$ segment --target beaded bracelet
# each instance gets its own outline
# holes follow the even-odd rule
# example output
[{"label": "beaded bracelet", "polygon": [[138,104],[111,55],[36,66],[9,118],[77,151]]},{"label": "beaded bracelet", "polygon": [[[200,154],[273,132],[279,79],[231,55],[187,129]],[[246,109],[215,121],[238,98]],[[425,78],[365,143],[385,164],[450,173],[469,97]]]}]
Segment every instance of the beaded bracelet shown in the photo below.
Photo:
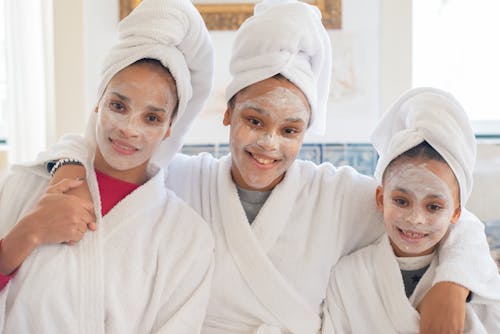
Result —
[{"label": "beaded bracelet", "polygon": [[79,160],[71,158],[65,158],[63,159],[59,159],[50,170],[49,174],[53,177],[57,170],[61,167],[65,165],[76,165],[83,166],[83,165]]}]

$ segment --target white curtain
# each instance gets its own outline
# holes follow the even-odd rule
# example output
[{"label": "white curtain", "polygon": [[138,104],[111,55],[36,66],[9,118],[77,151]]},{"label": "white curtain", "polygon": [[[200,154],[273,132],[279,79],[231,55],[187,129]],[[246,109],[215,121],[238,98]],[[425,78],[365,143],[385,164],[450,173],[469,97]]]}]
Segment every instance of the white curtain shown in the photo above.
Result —
[{"label": "white curtain", "polygon": [[48,8],[51,4],[51,0],[5,0],[7,84],[7,101],[9,132],[9,163],[32,160],[38,152],[44,149],[47,143],[47,122],[51,88],[47,67],[49,53],[51,49],[50,40],[50,31],[48,24],[51,20],[47,18]]}]

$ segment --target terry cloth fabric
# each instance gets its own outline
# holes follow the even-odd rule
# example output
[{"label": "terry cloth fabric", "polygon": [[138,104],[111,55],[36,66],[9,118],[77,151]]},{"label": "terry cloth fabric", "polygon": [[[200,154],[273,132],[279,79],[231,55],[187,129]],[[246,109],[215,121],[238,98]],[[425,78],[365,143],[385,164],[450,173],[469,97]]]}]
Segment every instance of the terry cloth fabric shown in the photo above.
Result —
[{"label": "terry cloth fabric", "polygon": [[[422,277],[410,297],[406,296],[402,276],[387,235],[383,235],[376,243],[355,252],[341,259],[333,270],[326,298],[323,321],[323,334],[336,333],[372,333],[376,334],[419,333],[419,326],[420,316],[416,308],[425,295],[433,285],[439,268],[442,264],[443,258],[441,252],[433,258],[428,269]],[[500,325],[500,306],[498,288],[498,276],[492,283],[486,295],[475,295],[471,302],[466,304],[465,311],[464,333],[476,334],[483,333],[497,333]]]},{"label": "terry cloth fabric", "polygon": [[312,121],[309,129],[316,134],[323,134],[325,130],[326,111],[329,91],[332,58],[330,41],[327,33],[321,22],[321,13],[317,7],[294,0],[264,0],[255,6],[254,15],[245,21],[239,29],[234,41],[230,66],[230,71],[233,77],[226,90],[226,97],[227,101],[243,88],[276,75],[280,73],[300,88],[307,98],[312,109]]},{"label": "terry cloth fabric", "polygon": [[[165,187],[165,171],[151,166],[148,181],[124,198],[103,217],[100,213],[99,202],[100,198],[94,169],[88,169],[87,181],[93,197],[98,229],[94,232],[87,232],[81,240],[73,246],[54,244],[37,247],[20,267],[15,276],[0,292],[0,333],[77,333],[108,334],[162,333],[191,334],[200,332],[209,296],[213,266],[213,242],[209,228],[203,219]],[[17,221],[31,210],[46,191],[50,178],[36,166],[32,167],[15,165],[6,179],[0,186],[0,235],[4,235],[14,227]]]},{"label": "terry cloth fabric", "polygon": [[[152,161],[158,165],[165,166],[182,145],[182,141],[194,118],[202,108],[211,90],[213,75],[213,48],[208,31],[199,13],[190,1],[184,0],[145,0],[128,16],[120,22],[118,27],[119,33],[119,41],[110,51],[104,63],[101,80],[98,91],[98,98],[101,97],[108,83],[116,73],[140,59],[147,58],[157,59],[170,71],[176,83],[179,101],[177,115],[173,122],[171,135],[168,139],[163,141],[153,156]],[[92,112],[87,127],[86,136],[95,147],[95,133],[96,113]]]},{"label": "terry cloth fabric", "polygon": [[476,153],[476,140],[467,115],[461,105],[451,94],[435,88],[423,87],[410,90],[401,96],[389,109],[383,116],[372,134],[371,139],[380,157],[375,170],[375,177],[381,182],[384,171],[390,162],[399,155],[425,141],[429,143],[446,161],[456,176],[460,189],[460,201],[463,207],[471,192],[473,180],[472,175],[475,163]]}]

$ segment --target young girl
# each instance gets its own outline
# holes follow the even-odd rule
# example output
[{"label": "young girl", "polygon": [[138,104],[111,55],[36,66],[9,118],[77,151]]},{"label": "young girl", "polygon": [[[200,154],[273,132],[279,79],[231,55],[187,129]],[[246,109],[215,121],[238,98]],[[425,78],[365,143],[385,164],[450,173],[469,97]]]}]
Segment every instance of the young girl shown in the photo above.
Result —
[{"label": "young girl", "polygon": [[[384,117],[375,131],[373,139],[381,157],[376,170],[382,184],[376,189],[376,203],[383,216],[386,233],[375,243],[341,259],[334,269],[327,296],[324,328],[334,328],[337,333],[419,333],[419,314],[416,307],[424,295],[432,286],[440,260],[439,244],[458,221],[464,204],[470,194],[476,143],[465,113],[457,102],[449,95],[439,90],[423,88],[414,90],[404,95]],[[464,327],[465,333],[494,333],[500,329],[500,280],[497,274],[479,294],[475,294],[466,307],[466,318]]]},{"label": "young girl", "polygon": [[[44,192],[50,180],[43,171],[29,165],[15,166],[3,185],[0,194],[0,232],[4,237],[0,254],[0,270],[7,275],[19,267],[15,275],[0,293],[0,331],[8,333],[196,333],[200,331],[207,303],[213,268],[213,241],[208,227],[202,218],[164,186],[164,171],[150,161],[153,155],[162,156],[161,145],[168,145],[171,125],[183,120],[194,106],[191,99],[191,92],[203,101],[209,90],[203,82],[194,82],[199,76],[210,77],[212,72],[210,66],[198,73],[197,61],[211,59],[212,49],[203,21],[189,1],[152,0],[143,2],[120,26],[121,39],[108,57],[99,91],[99,101],[89,122],[87,141],[90,155],[81,162],[88,167],[87,179],[94,201],[97,231],[85,233],[92,216],[76,213],[77,218],[67,225],[58,216],[56,201],[65,197],[60,194],[79,185],[81,181],[65,180]],[[188,57],[179,57],[182,47],[198,49]],[[53,169],[65,164],[79,163],[64,158]],[[155,18],[153,27],[148,19],[152,14]],[[78,243],[70,247],[60,242]],[[179,31],[187,32],[185,36],[178,36]]]}]

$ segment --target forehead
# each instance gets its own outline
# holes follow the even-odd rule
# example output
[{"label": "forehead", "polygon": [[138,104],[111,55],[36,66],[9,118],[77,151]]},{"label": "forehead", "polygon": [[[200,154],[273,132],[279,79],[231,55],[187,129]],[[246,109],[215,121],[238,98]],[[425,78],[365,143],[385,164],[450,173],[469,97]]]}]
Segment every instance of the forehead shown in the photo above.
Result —
[{"label": "forehead", "polygon": [[274,92],[285,92],[288,94],[293,94],[288,98],[291,102],[300,101],[303,106],[310,111],[309,103],[306,97],[302,91],[295,85],[291,82],[284,78],[275,78],[273,77],[260,81],[249,86],[245,88],[238,93],[236,97],[236,103],[240,103],[244,101],[250,100],[254,100],[267,95]]},{"label": "forehead", "polygon": [[177,96],[176,89],[176,85],[174,80],[170,73],[159,65],[148,63],[139,63],[137,64],[133,64],[121,70],[114,75],[108,84],[108,88],[120,86],[128,84],[132,86],[141,88],[142,89],[162,89]]},{"label": "forehead", "polygon": [[[454,196],[459,194],[459,190],[458,183],[452,170],[447,163],[436,160],[426,160],[418,158],[405,158],[397,161],[386,170],[386,175],[384,179],[384,186],[388,186],[388,183],[394,184],[396,182],[417,181],[417,183],[426,186],[424,177],[421,177],[426,174],[441,181],[452,192]],[[413,180],[409,179],[411,178],[416,178]]]}]

